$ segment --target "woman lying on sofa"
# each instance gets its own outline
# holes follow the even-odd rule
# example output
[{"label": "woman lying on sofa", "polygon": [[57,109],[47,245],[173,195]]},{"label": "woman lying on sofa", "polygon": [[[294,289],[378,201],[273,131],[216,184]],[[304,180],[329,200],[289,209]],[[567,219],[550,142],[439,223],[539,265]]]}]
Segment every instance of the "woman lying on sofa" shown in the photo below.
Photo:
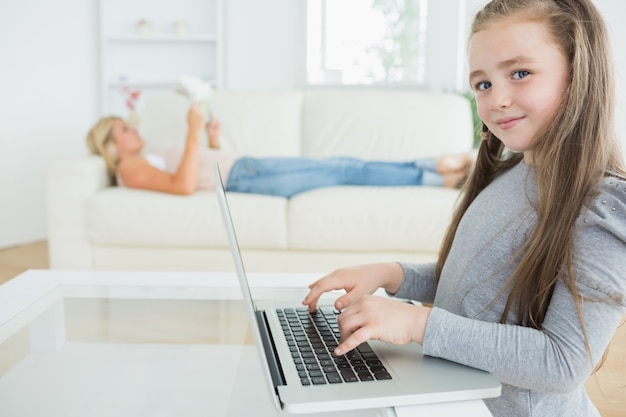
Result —
[{"label": "woman lying on sofa", "polygon": [[[214,189],[215,183],[212,166],[214,161],[218,161],[228,191],[274,195],[288,198],[300,192],[322,187],[342,185],[364,185],[387,186],[424,185],[454,188],[465,178],[471,162],[469,154],[452,155],[408,162],[394,162],[364,161],[349,157],[313,158],[294,157],[256,158],[243,157],[219,150],[219,122],[213,118],[205,126],[205,119],[198,106],[192,104],[187,115],[187,133],[185,147],[144,154],[142,152],[145,143],[136,130],[119,117],[106,117],[97,122],[87,134],[87,145],[92,153],[103,157],[109,175],[116,180],[117,184],[133,188],[177,194],[189,194],[202,189]],[[200,146],[200,133],[206,127],[209,143],[209,149]]]}]

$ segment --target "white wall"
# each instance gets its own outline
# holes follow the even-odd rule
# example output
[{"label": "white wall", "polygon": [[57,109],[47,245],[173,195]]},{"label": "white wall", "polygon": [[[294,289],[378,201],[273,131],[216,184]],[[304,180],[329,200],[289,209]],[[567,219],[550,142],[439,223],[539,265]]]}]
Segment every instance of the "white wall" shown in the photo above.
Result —
[{"label": "white wall", "polygon": [[225,54],[226,68],[224,74],[225,86],[232,89],[281,89],[303,86],[306,80],[306,2],[302,0],[272,0],[269,8],[270,2],[254,0],[225,0],[224,5],[226,22],[224,26],[225,38]]},{"label": "white wall", "polygon": [[626,2],[611,0],[595,0],[595,3],[601,11],[606,20],[613,38],[614,55],[617,72],[617,103],[616,120],[618,136],[622,139],[624,155],[626,156],[626,26],[624,22],[626,21]]},{"label": "white wall", "polygon": [[95,1],[73,0],[31,0],[11,1],[1,0],[0,6],[0,140],[0,248],[45,238],[44,201],[44,172],[49,161],[56,158],[84,152],[84,144],[81,140],[97,114],[97,85],[96,14]]},{"label": "white wall", "polygon": [[[428,5],[427,48],[425,81],[429,89],[436,91],[463,92],[467,89],[467,81],[460,86],[458,74],[465,67],[466,55],[464,46],[466,37],[465,24],[465,18],[461,15],[465,10],[464,6],[465,0],[457,0],[435,1],[430,0]],[[433,24],[430,22],[438,22]]]},{"label": "white wall", "polygon": [[[16,1],[0,0],[0,168],[0,248],[46,239],[44,177],[47,166],[51,160],[85,153],[84,136],[91,124],[99,117],[98,60],[98,0],[24,0]],[[272,0],[272,6],[257,0],[224,0],[225,59],[225,87],[235,89],[284,89],[303,86],[305,82],[305,50],[306,32],[304,0]],[[431,37],[439,41],[427,51],[431,60],[427,70],[427,77],[435,89],[456,90],[459,82],[453,69],[463,64],[464,54],[454,50],[456,44],[465,49],[463,35],[442,29],[463,20],[457,13],[445,13],[462,4],[462,0],[433,1],[430,8],[431,17],[442,20],[431,25]],[[622,137],[626,137],[626,24],[626,3],[612,0],[596,0],[614,34],[619,86],[618,95],[619,100],[618,125]],[[472,14],[484,0],[467,0],[466,14]]]}]

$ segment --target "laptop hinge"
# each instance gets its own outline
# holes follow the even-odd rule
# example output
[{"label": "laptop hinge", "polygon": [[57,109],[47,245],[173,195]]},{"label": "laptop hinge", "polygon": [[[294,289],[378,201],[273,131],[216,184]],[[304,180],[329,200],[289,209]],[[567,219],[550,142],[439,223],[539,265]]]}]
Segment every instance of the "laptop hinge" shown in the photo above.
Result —
[{"label": "laptop hinge", "polygon": [[257,321],[260,333],[272,380],[274,387],[286,385],[284,374],[280,363],[273,338],[270,332],[268,331],[269,325],[264,311],[256,311]]}]

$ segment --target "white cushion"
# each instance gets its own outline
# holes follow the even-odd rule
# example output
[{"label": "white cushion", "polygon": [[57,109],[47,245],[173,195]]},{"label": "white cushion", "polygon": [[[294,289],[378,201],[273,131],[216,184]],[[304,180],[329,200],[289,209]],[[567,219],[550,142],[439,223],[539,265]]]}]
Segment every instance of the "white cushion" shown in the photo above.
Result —
[{"label": "white cushion", "polygon": [[[228,244],[215,193],[211,191],[201,191],[189,196],[181,196],[116,187],[111,187],[96,194],[88,200],[87,209],[88,236],[93,243],[104,245],[123,245],[157,247],[227,247]],[[229,193],[229,201],[238,239],[242,248],[273,249],[287,249],[286,214],[286,206],[287,200],[277,197],[235,193]]]},{"label": "white cushion", "polygon": [[458,190],[428,187],[378,187],[347,186],[318,189],[293,196],[288,207],[288,228],[290,247],[294,250],[381,251],[437,252],[459,195]]}]

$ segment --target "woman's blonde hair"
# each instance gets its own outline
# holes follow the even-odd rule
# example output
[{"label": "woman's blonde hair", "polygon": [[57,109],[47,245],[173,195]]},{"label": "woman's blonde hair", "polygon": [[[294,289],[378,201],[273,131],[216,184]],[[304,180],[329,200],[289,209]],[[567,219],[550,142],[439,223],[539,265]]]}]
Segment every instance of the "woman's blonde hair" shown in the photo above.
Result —
[{"label": "woman's blonde hair", "polygon": [[118,120],[123,120],[122,118],[115,116],[109,116],[101,119],[91,128],[87,135],[86,140],[87,145],[91,153],[102,157],[105,163],[108,174],[114,182],[117,169],[118,159],[117,153],[113,139],[113,123]]},{"label": "woman's blonde hair", "polygon": [[[537,173],[537,223],[526,241],[515,255],[519,262],[502,293],[509,292],[500,322],[504,322],[511,311],[520,325],[541,329],[556,284],[561,279],[573,294],[578,294],[572,260],[575,255],[573,245],[574,226],[585,202],[594,197],[603,178],[610,175],[624,178],[625,173],[622,156],[614,130],[614,83],[611,51],[606,28],[601,16],[590,0],[492,0],[476,15],[472,28],[472,34],[484,29],[494,22],[507,18],[544,23],[555,43],[559,45],[568,62],[569,81],[557,111],[552,120],[533,140],[531,148],[534,167]],[[464,188],[464,192],[442,246],[437,267],[438,278],[448,255],[460,220],[476,196],[498,176],[520,162],[522,154],[506,154],[504,144],[483,125],[483,136],[474,170]],[[574,297],[580,317],[580,297]]]}]

